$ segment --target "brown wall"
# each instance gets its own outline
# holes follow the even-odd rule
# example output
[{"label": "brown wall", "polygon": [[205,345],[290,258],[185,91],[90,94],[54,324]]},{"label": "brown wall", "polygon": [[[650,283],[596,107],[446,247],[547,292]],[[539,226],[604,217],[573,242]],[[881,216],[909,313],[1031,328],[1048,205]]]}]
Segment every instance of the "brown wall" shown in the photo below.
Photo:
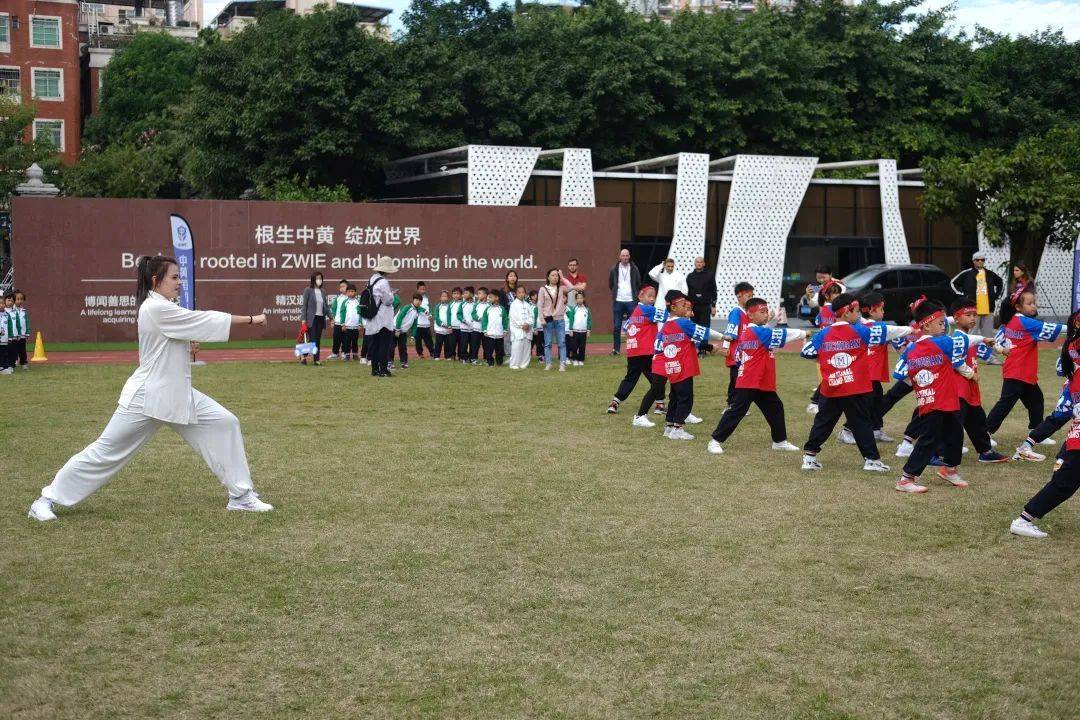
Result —
[{"label": "brown wall", "polygon": [[[182,214],[191,227],[196,253],[196,307],[245,314],[267,311],[271,318],[262,338],[295,337],[299,323],[299,299],[313,271],[323,270],[331,294],[341,278],[366,280],[378,253],[403,260],[438,261],[438,269],[403,267],[392,282],[403,298],[411,296],[417,280],[426,280],[433,303],[442,289],[468,284],[501,287],[506,269],[495,267],[495,259],[512,259],[524,284],[531,290],[541,285],[547,267],[565,268],[568,257],[576,256],[590,281],[590,300],[596,332],[611,332],[611,305],[606,276],[619,251],[620,211],[611,208],[483,207],[456,205],[295,203],[275,202],[39,198],[13,198],[13,255],[19,287],[26,291],[35,327],[51,341],[106,341],[135,339],[134,269],[123,265],[123,258],[158,252],[171,254],[170,213]],[[254,259],[258,268],[213,268],[214,263]],[[362,228],[364,244],[345,243],[347,228]],[[386,228],[401,228],[399,244],[387,243]],[[331,228],[332,244],[317,243],[319,228]],[[273,243],[259,242],[259,228],[272,227]],[[368,243],[367,228],[381,229],[380,244]],[[405,244],[406,228],[418,228],[419,242]],[[364,269],[334,267],[358,257]],[[466,264],[465,256],[486,261],[486,268]],[[313,235],[306,243],[297,238],[305,228]],[[458,261],[456,267],[447,267],[447,259]],[[290,267],[298,258],[305,266]]]}]

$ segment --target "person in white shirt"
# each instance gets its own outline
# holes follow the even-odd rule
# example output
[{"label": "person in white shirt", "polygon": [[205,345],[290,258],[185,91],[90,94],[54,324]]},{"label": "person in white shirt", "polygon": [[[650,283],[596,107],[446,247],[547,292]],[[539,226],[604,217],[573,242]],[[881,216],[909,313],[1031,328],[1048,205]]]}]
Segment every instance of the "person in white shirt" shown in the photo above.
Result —
[{"label": "person in white shirt", "polygon": [[509,333],[511,341],[510,369],[523,369],[529,366],[531,356],[531,347],[533,335],[533,324],[534,306],[527,301],[526,290],[524,286],[518,284],[515,289],[515,298],[509,307]]},{"label": "person in white shirt", "polygon": [[228,341],[232,325],[266,325],[265,315],[231,315],[223,312],[187,310],[176,304],[181,284],[176,260],[168,256],[141,257],[138,263],[137,303],[140,364],[123,388],[115,413],[99,438],[68,461],[29,509],[29,517],[41,521],[55,520],[53,505],[74,506],[107,483],[163,425],[168,425],[196,449],[229,492],[227,510],[266,512],[274,508],[261,500],[253,488],[238,419],[217,402],[191,387],[189,343]]},{"label": "person in white shirt", "polygon": [[623,323],[635,310],[637,297],[641,286],[641,278],[639,270],[631,261],[631,256],[628,249],[622,248],[619,254],[619,261],[609,271],[609,289],[612,295],[613,335],[613,345],[611,353],[614,357],[620,354],[620,342]]},{"label": "person in white shirt", "polygon": [[678,290],[684,294],[688,294],[685,275],[675,270],[675,262],[673,258],[668,258],[648,272],[649,276],[658,283],[657,297],[655,306],[659,311],[666,308],[665,298],[667,293],[672,290]]}]

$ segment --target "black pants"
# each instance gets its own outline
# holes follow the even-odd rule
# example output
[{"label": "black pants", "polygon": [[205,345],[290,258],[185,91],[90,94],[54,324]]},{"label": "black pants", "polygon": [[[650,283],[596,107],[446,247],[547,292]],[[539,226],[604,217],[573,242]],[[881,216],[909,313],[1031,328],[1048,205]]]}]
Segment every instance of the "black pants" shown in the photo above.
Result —
[{"label": "black pants", "polygon": [[1028,429],[1032,429],[1039,425],[1044,415],[1044,399],[1042,391],[1038,384],[1033,384],[1013,379],[1003,379],[1001,397],[988,414],[987,423],[990,434],[996,433],[1018,400],[1024,405],[1028,413]]},{"label": "black pants", "polygon": [[903,469],[904,474],[913,477],[919,477],[934,456],[940,455],[946,465],[954,467],[960,464],[962,451],[964,428],[960,411],[945,411],[935,410],[923,415],[922,431]]},{"label": "black pants", "polygon": [[371,357],[373,346],[373,339],[369,341],[369,336],[364,332],[361,347],[361,354],[364,359],[371,361]]},{"label": "black pants", "polygon": [[1041,518],[1067,500],[1080,488],[1080,450],[1069,450],[1065,452],[1063,464],[1053,474],[1049,482],[1033,497],[1029,500],[1024,509],[1028,514],[1035,518]]},{"label": "black pants", "polygon": [[462,342],[463,333],[458,329],[451,329],[450,342],[451,358],[456,359],[464,359],[462,354],[463,340]]},{"label": "black pants", "polygon": [[13,342],[12,358],[11,362],[13,366],[17,365],[28,366],[27,349],[28,338],[21,338]]},{"label": "black pants", "polygon": [[644,375],[647,382],[651,384],[652,377],[651,368],[652,358],[650,354],[629,356],[626,360],[626,373],[615,393],[614,398],[620,403],[626,400],[635,387],[640,377]]},{"label": "black pants", "polygon": [[425,345],[431,357],[435,357],[435,353],[432,335],[432,331],[430,327],[417,327],[415,338],[415,349],[417,356],[422,358],[424,354],[423,352]]},{"label": "black pants", "polygon": [[693,322],[698,325],[709,328],[711,324],[711,305],[707,303],[702,304],[698,303],[693,305]]},{"label": "black pants", "polygon": [[469,344],[469,360],[473,361],[478,359],[480,354],[482,343],[483,334],[477,330],[470,331]]},{"label": "black pants", "polygon": [[[408,333],[401,333],[395,337],[396,344],[400,362],[403,364],[407,363],[408,359],[408,341],[409,337]],[[392,361],[393,355],[393,347],[390,355]]]},{"label": "black pants", "polygon": [[436,333],[434,337],[434,348],[431,355],[435,358],[443,357],[450,360],[454,355],[453,338],[453,334],[442,334]]},{"label": "black pants", "polygon": [[488,366],[498,365],[501,366],[505,358],[505,352],[504,339],[501,337],[496,338],[485,335],[482,338],[483,354],[484,360]]},{"label": "black pants", "polygon": [[0,370],[4,370],[12,366],[11,357],[11,351],[9,343],[5,343],[0,345]]},{"label": "black pants", "polygon": [[662,401],[664,397],[665,386],[667,382],[666,376],[663,375],[651,374],[649,391],[645,395],[640,403],[638,411],[635,415],[639,416],[646,415],[654,402]]},{"label": "black pants", "polygon": [[351,356],[355,358],[358,352],[358,341],[360,332],[359,328],[345,328],[343,331],[343,337],[342,354],[346,356]]},{"label": "black pants", "polygon": [[1051,413],[1035,428],[1029,433],[1028,438],[1034,443],[1038,443],[1052,436],[1072,419],[1071,415]]},{"label": "black pants", "polygon": [[314,361],[319,361],[321,348],[321,340],[325,325],[325,316],[319,315],[314,316],[312,325],[308,329],[308,341],[314,343],[316,348],[315,352],[313,356]]},{"label": "black pants", "polygon": [[749,410],[751,403],[756,404],[761,411],[769,425],[773,442],[782,442],[787,439],[784,406],[776,392],[751,389],[737,389],[734,392],[733,398],[724,412],[712,434],[713,439],[722,443],[733,433]]},{"label": "black pants", "polygon": [[544,348],[543,331],[538,332],[534,332],[532,344],[537,358],[542,360],[544,357]]},{"label": "black pants", "polygon": [[568,360],[575,361],[584,362],[585,358],[588,333],[584,332],[575,331],[567,338],[572,343],[572,347],[567,347],[568,356]]},{"label": "black pants", "polygon": [[[872,391],[870,401],[870,413],[874,431],[882,430],[883,426],[883,415],[882,411],[883,399],[883,393],[882,384],[878,381],[872,381]],[[845,422],[844,428],[851,431],[851,427],[849,422]]]},{"label": "black pants", "polygon": [[[986,453],[992,450],[989,431],[987,429],[987,416],[981,405],[975,406],[969,405],[965,400],[960,399],[960,411],[961,421],[965,432],[972,442],[976,452],[980,454]],[[943,458],[946,448],[942,447],[940,453]]]},{"label": "black pants", "polygon": [[729,406],[733,402],[739,370],[740,368],[739,364],[729,366],[729,382],[727,387],[726,398],[727,403]]},{"label": "black pants", "polygon": [[870,407],[870,393],[859,394],[832,398],[822,395],[818,402],[819,410],[815,416],[808,440],[804,446],[804,451],[809,454],[817,454],[830,436],[841,416],[845,416],[853,434],[857,445],[864,458],[878,460],[880,456],[874,439]]},{"label": "black pants", "polygon": [[393,331],[388,328],[382,328],[378,332],[366,335],[365,339],[369,347],[369,359],[371,363],[371,372],[373,376],[385,375],[389,373],[388,365],[391,359],[393,348]]},{"label": "black pants", "polygon": [[333,328],[333,337],[332,354],[336,355],[340,354],[344,339],[344,328],[339,324],[335,324]]},{"label": "black pants", "polygon": [[912,387],[909,383],[898,380],[892,384],[890,388],[883,396],[880,412],[882,418],[904,397],[912,392]]},{"label": "black pants", "polygon": [[693,377],[670,384],[669,399],[666,418],[667,423],[680,426],[684,424],[687,417],[691,412],[693,404]]}]

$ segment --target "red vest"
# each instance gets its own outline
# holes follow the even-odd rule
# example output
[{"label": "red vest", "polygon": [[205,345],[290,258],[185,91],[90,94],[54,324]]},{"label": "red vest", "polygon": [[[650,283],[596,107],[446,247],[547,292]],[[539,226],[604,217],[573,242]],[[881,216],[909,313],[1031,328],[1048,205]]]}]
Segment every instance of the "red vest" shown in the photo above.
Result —
[{"label": "red vest", "polygon": [[740,365],[736,381],[736,388],[743,389],[752,389],[776,392],[776,363],[774,353],[767,342],[763,342],[753,327],[746,327],[741,333],[738,343]]},{"label": "red vest", "polygon": [[664,324],[661,337],[662,351],[653,356],[652,373],[665,376],[672,385],[700,374],[700,370],[696,346],[692,339],[675,320],[671,319]]},{"label": "red vest", "polygon": [[[875,381],[883,383],[889,383],[891,378],[891,368],[889,358],[889,344],[874,346],[869,346],[867,350],[867,367],[871,381]],[[865,319],[861,321],[865,324],[871,324],[873,322]]]},{"label": "red vest", "polygon": [[959,381],[964,379],[956,373],[951,363],[951,359],[931,337],[916,342],[907,352],[907,373],[913,387],[918,415],[924,415],[934,411],[950,412],[959,410]]},{"label": "red vest", "polygon": [[[981,406],[981,390],[977,376],[971,379],[960,376],[956,377],[958,388],[959,397],[965,401],[969,406],[976,407]],[[965,362],[970,367],[977,372],[978,368],[977,354],[978,344],[972,343],[968,349]]]},{"label": "red vest", "polygon": [[826,334],[818,349],[818,361],[822,379],[820,390],[825,397],[841,397],[871,392],[872,386],[867,364],[867,345],[853,327],[847,324],[833,325],[821,332]]},{"label": "red vest", "polygon": [[[1080,416],[1078,416],[1080,405],[1080,371],[1076,371],[1068,383],[1068,391],[1073,403],[1073,423],[1067,436],[1065,446],[1067,451],[1080,450]],[[1075,341],[1069,350],[1075,364],[1078,362],[1078,355],[1080,355],[1080,341]]]},{"label": "red vest", "polygon": [[627,357],[653,355],[657,332],[657,324],[647,318],[641,309],[641,305],[637,304],[627,321],[627,327],[626,332],[627,336],[626,343]]},{"label": "red vest", "polygon": [[1022,315],[1018,312],[1002,329],[1002,333],[1011,345],[1011,349],[1003,364],[1002,371],[1002,379],[1013,379],[1036,385],[1038,381],[1038,343],[1022,324]]},{"label": "red vest", "polygon": [[738,329],[735,340],[731,342],[728,355],[725,360],[726,367],[734,367],[738,362],[738,345],[741,340],[742,335],[748,324],[748,314],[741,308],[736,308],[739,314]]}]

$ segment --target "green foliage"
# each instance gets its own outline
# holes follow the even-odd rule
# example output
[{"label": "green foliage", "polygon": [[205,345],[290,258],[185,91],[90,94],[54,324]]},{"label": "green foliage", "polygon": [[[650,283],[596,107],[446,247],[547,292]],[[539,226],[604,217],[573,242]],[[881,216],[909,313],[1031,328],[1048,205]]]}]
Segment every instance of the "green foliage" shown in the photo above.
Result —
[{"label": "green foliage", "polygon": [[26,169],[35,162],[45,171],[47,180],[59,165],[55,155],[57,149],[45,139],[27,141],[28,128],[36,114],[35,106],[19,103],[5,94],[0,94],[0,207],[7,205],[8,199],[16,185],[26,181]]},{"label": "green foliage", "polygon": [[928,161],[925,166],[927,187],[923,197],[923,212],[932,218],[950,215],[969,227],[981,224],[988,240],[999,247],[1009,238],[1014,260],[1021,259],[1036,268],[1045,242],[1071,249],[1080,231],[1080,126],[1075,125],[1022,140],[1012,151],[982,150],[969,159],[950,157]]},{"label": "green foliage", "polygon": [[351,198],[348,188],[343,185],[331,186],[314,186],[296,177],[285,179],[279,179],[270,186],[258,190],[259,199],[278,201],[338,202],[351,202]]}]

